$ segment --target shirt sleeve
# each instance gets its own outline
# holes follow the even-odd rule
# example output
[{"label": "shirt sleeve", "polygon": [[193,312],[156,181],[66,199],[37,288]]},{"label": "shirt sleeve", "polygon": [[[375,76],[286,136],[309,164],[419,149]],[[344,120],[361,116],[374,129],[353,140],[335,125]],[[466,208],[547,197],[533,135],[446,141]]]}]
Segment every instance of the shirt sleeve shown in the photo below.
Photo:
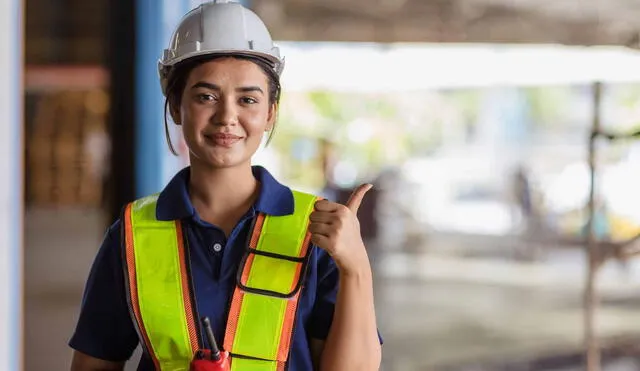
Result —
[{"label": "shirt sleeve", "polygon": [[93,263],[85,288],[76,329],[69,342],[69,346],[78,351],[99,359],[116,362],[126,361],[131,357],[138,344],[138,337],[129,313],[124,282],[120,243],[120,223],[116,222],[110,227],[105,236],[102,244]]},{"label": "shirt sleeve", "polygon": [[316,253],[317,281],[315,302],[311,316],[309,334],[311,338],[323,340],[327,338],[333,319],[336,300],[339,281],[339,273],[336,265],[333,259],[323,250],[313,245],[314,252]]},{"label": "shirt sleeve", "polygon": [[[321,340],[325,340],[329,333],[333,319],[339,283],[339,272],[334,260],[330,255],[323,250],[314,246],[314,248],[317,253],[317,283],[316,300],[312,314],[311,327],[309,331],[310,337]],[[381,344],[384,342],[379,330],[378,335]]]}]

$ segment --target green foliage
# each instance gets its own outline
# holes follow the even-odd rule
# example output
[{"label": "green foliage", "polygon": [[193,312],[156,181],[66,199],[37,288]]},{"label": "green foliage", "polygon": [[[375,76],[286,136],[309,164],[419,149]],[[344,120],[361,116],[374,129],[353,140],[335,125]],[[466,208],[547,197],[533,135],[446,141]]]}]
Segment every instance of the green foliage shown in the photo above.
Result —
[{"label": "green foliage", "polygon": [[571,103],[571,88],[562,86],[564,87],[538,87],[524,88],[524,93],[530,105],[530,112],[534,125],[548,126],[563,122],[562,117]]},{"label": "green foliage", "polygon": [[337,123],[342,122],[348,117],[343,101],[339,95],[337,94],[325,91],[312,91],[307,94],[308,98],[315,108],[318,114],[325,118],[329,122]]}]

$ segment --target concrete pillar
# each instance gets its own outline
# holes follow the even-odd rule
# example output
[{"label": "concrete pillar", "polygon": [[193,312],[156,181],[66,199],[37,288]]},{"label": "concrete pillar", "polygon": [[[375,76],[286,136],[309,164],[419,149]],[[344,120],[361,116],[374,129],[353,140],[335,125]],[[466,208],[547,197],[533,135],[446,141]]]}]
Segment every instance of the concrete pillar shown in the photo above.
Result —
[{"label": "concrete pillar", "polygon": [[23,2],[19,0],[6,0],[0,2],[0,44],[4,49],[0,56],[0,97],[0,111],[3,117],[3,122],[0,126],[0,147],[2,151],[0,158],[0,171],[6,180],[0,183],[0,370],[17,371],[22,369],[22,286],[23,182],[23,97],[22,79],[23,51]]}]

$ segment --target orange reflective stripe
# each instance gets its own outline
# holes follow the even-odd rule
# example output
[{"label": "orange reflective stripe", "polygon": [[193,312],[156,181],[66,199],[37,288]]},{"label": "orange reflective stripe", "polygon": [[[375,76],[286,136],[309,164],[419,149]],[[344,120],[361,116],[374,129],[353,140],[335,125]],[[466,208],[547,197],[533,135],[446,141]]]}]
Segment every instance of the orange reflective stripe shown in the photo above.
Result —
[{"label": "orange reflective stripe", "polygon": [[[295,296],[289,300],[285,314],[278,353],[278,360],[287,360],[289,351],[291,339],[293,334],[293,330],[299,298],[302,289],[297,292]],[[307,231],[300,255],[301,256],[306,256],[310,241],[311,236],[310,232]],[[302,279],[301,274],[302,265],[300,264],[297,266],[295,278]],[[294,290],[297,282],[293,280],[291,290]]]},{"label": "orange reflective stripe", "polygon": [[[244,293],[237,285],[234,290],[233,296],[229,312],[223,346],[225,350],[231,350],[234,341],[241,308],[242,301]],[[255,249],[257,245],[265,218],[264,214],[258,214],[249,244],[249,247]],[[245,265],[245,268],[242,273],[242,281],[246,282],[248,278],[254,255],[250,254]]]},{"label": "orange reflective stripe", "polygon": [[177,219],[176,224],[176,229],[178,246],[180,261],[180,268],[182,280],[182,293],[185,309],[186,319],[189,335],[191,348],[194,353],[199,350],[199,343],[197,326],[192,305],[192,297],[190,287],[189,288],[190,276],[187,267],[186,257],[187,255],[185,250],[183,234],[181,222]]},{"label": "orange reflective stripe", "polygon": [[143,339],[145,347],[149,356],[153,362],[156,370],[160,370],[160,366],[159,361],[154,352],[150,342],[143,322],[138,299],[137,280],[136,272],[133,234],[131,218],[131,211],[133,204],[131,203],[127,205],[123,222],[125,230],[126,261],[129,285],[130,306],[135,318],[137,325],[139,334]]}]

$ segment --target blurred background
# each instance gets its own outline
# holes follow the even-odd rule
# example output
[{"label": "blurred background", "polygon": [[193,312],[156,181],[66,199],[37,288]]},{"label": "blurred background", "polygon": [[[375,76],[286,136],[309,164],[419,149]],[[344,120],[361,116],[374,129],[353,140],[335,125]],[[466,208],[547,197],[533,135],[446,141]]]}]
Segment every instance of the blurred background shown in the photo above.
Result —
[{"label": "blurred background", "polygon": [[[342,202],[361,181],[375,184],[359,215],[374,269],[378,322],[384,338],[383,371],[481,371],[586,370],[585,351],[589,344],[603,371],[640,371],[640,260],[631,259],[640,229],[640,142],[626,136],[640,130],[640,0],[250,0],[241,2],[262,16],[286,56],[283,99],[275,139],[254,158],[286,184]],[[6,287],[0,332],[8,334],[3,349],[8,371],[68,370],[71,352],[66,344],[73,331],[87,274],[107,226],[116,218],[125,202],[160,190],[176,171],[188,163],[184,145],[178,145],[181,157],[172,157],[164,141],[161,97],[155,63],[180,17],[202,1],[176,0],[2,0],[2,81],[23,80],[2,87],[4,157],[1,168],[8,176],[2,189],[6,225],[2,231],[3,291]],[[173,131],[174,142],[181,143],[179,130]]]}]

